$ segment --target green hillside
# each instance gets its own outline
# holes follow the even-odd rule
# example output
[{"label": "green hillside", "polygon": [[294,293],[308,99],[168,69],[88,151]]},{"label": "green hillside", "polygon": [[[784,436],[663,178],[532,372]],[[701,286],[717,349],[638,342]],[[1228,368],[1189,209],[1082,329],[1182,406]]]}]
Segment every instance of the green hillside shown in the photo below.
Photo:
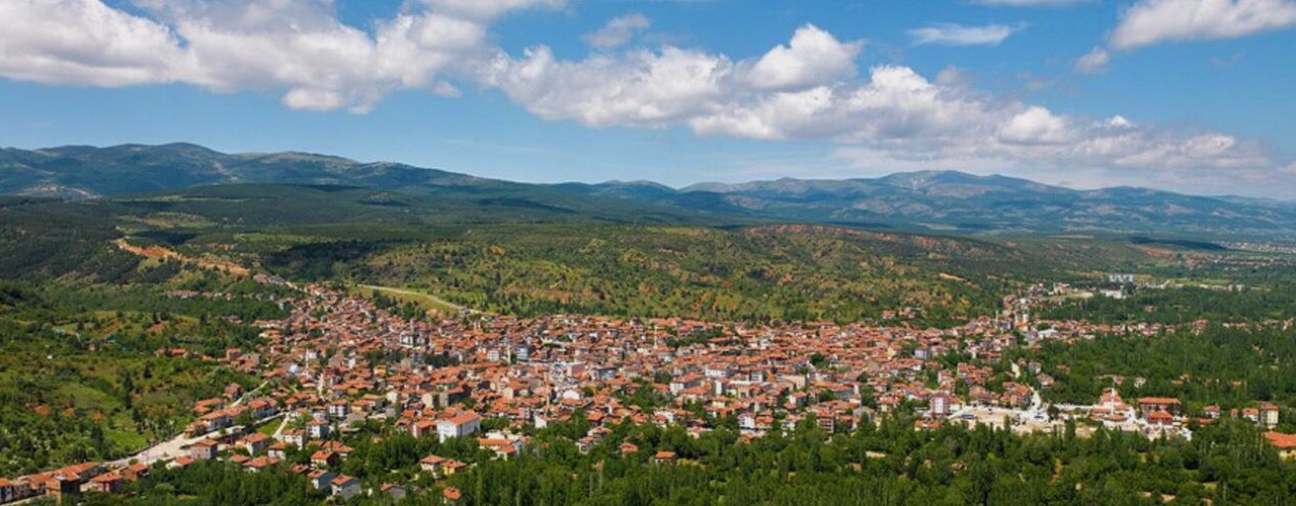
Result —
[{"label": "green hillside", "polygon": [[717,224],[739,222],[815,223],[934,233],[995,234],[1046,233],[1098,233],[1153,234],[1173,239],[1200,239],[1204,237],[1291,239],[1296,236],[1296,207],[1286,203],[1255,199],[1202,197],[1131,187],[1078,190],[1002,176],[978,176],[955,171],[920,171],[870,179],[818,180],[784,179],[733,184],[704,183],[678,189],[647,181],[545,184],[518,183],[390,162],[362,162],[334,156],[294,152],[229,154],[190,144],[181,143],[153,146],[133,144],[107,147],[71,146],[34,150],[0,149],[0,194],[78,199],[164,192],[197,191],[212,185],[298,185],[312,187],[349,187],[349,191],[374,191],[373,203],[418,215],[408,197],[425,197],[423,209],[440,221],[510,222],[567,221],[583,218],[616,222]]}]

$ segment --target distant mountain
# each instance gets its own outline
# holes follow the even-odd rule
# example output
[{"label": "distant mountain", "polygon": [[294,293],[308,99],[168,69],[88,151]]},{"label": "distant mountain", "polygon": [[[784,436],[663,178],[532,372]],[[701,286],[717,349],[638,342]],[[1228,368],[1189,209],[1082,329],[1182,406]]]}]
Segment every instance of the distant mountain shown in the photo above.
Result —
[{"label": "distant mountain", "polygon": [[[1200,197],[1139,188],[1120,187],[1095,190],[1074,190],[1006,176],[978,176],[955,171],[923,171],[896,174],[874,179],[821,180],[785,179],[734,184],[706,183],[685,187],[678,192],[645,198],[658,204],[686,207],[694,200],[705,209],[778,220],[945,231],[1015,233],[1129,233],[1291,236],[1296,233],[1296,206],[1257,199]],[[607,184],[586,187],[591,195],[613,195],[625,192]]]},{"label": "distant mountain", "polygon": [[762,222],[820,223],[905,230],[974,233],[1129,233],[1133,234],[1296,237],[1296,204],[1238,197],[1199,197],[1139,188],[1114,188],[1080,191],[1004,176],[978,176],[955,171],[919,171],[871,179],[813,180],[788,178],[735,184],[705,183],[677,189],[648,181],[595,183],[524,184],[388,162],[365,163],[338,157],[294,152],[226,154],[191,144],[125,145],[104,148],[73,146],[35,150],[0,149],[0,195],[78,199],[178,190],[198,186],[234,184],[336,185],[379,189],[404,195],[434,199],[463,213],[477,206],[496,214],[536,218],[587,215],[613,220],[636,220],[644,215],[663,222],[709,222],[715,224]]},{"label": "distant mountain", "polygon": [[0,152],[0,194],[79,198],[171,190],[201,185],[255,183],[294,184],[323,184],[369,186],[392,189],[407,187],[468,187],[512,184],[438,170],[391,163],[362,163],[338,157],[292,152],[264,154],[225,154],[192,144],[179,143],[158,146],[124,145],[104,148],[73,146],[35,150],[6,149]]},{"label": "distant mountain", "polygon": [[[295,152],[226,154],[188,143],[155,146],[127,145],[102,148],[73,146],[28,151],[16,149],[0,150],[0,195],[78,200],[108,196],[119,202],[146,202],[151,206],[179,206],[172,199],[191,207],[206,201],[236,214],[253,210],[267,214],[263,217],[240,215],[239,221],[282,219],[291,214],[290,222],[310,221],[310,213],[331,221],[349,217],[379,217],[386,221],[401,219],[390,211],[423,221],[464,223],[584,221],[642,223],[714,223],[696,211],[650,203],[650,199],[574,198],[571,192],[548,185],[523,184],[389,162],[363,163],[339,157]],[[275,198],[276,193],[288,193],[292,198]]]}]

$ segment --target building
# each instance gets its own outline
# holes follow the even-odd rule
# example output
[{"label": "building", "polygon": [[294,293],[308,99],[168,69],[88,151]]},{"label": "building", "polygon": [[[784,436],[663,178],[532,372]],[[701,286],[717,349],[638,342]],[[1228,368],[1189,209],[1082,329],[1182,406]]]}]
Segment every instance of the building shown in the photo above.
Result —
[{"label": "building", "polygon": [[1177,398],[1153,397],[1143,397],[1138,400],[1138,407],[1141,412],[1146,414],[1155,411],[1164,411],[1173,415],[1178,414],[1182,411],[1182,404]]},{"label": "building", "polygon": [[113,493],[119,491],[123,486],[125,481],[119,473],[115,472],[108,472],[97,476],[91,479],[83,490],[107,493]]},{"label": "building", "polygon": [[445,504],[450,505],[458,504],[462,496],[461,492],[456,487],[449,487],[443,490],[442,494]]},{"label": "building", "polygon": [[1268,404],[1264,404],[1259,407],[1259,422],[1266,428],[1272,428],[1277,426],[1279,421],[1279,409],[1276,405]]},{"label": "building", "polygon": [[388,483],[380,486],[380,491],[387,494],[392,500],[399,501],[406,497],[407,491],[405,487],[398,484]]},{"label": "building", "polygon": [[312,465],[319,468],[325,468],[337,465],[339,461],[339,457],[336,452],[328,450],[320,450],[313,453],[310,460]]},{"label": "building", "polygon": [[204,439],[190,445],[189,450],[190,457],[195,460],[212,460],[216,458],[218,446],[218,442],[208,439]]},{"label": "building", "polygon": [[271,445],[271,438],[265,434],[259,433],[254,433],[242,439],[241,444],[246,451],[251,455],[255,455],[263,451]]},{"label": "building", "polygon": [[443,465],[446,461],[445,458],[435,455],[430,455],[420,460],[420,466],[423,471],[433,474],[435,476],[440,472]]},{"label": "building", "polygon": [[329,423],[321,420],[313,420],[307,423],[307,435],[313,439],[322,439],[328,435],[330,431]]},{"label": "building", "polygon": [[329,489],[334,476],[332,472],[325,470],[315,470],[307,473],[308,480],[314,489],[319,490]]},{"label": "building", "polygon": [[1286,434],[1275,432],[1268,432],[1263,435],[1279,454],[1282,458],[1287,459],[1296,458],[1296,435]]},{"label": "building", "polygon": [[948,416],[962,409],[962,403],[958,398],[944,393],[939,393],[930,397],[930,407],[932,415],[942,417]]},{"label": "building", "polygon": [[451,438],[464,436],[472,434],[478,431],[480,427],[480,416],[472,412],[466,412],[447,419],[438,420],[437,427],[439,439],[443,442]]},{"label": "building", "polygon": [[356,478],[344,475],[339,475],[330,481],[332,495],[339,497],[345,500],[353,497],[357,495],[361,492],[360,480]]}]

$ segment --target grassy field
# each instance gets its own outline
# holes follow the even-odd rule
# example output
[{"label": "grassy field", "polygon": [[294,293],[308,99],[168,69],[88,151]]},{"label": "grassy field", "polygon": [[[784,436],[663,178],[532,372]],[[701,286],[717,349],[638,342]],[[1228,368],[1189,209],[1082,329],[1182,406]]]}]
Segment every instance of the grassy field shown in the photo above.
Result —
[{"label": "grassy field", "polygon": [[451,314],[459,311],[462,307],[430,294],[416,290],[363,284],[351,285],[351,292],[366,298],[372,298],[379,294],[403,303],[414,303],[427,309],[430,313]]}]

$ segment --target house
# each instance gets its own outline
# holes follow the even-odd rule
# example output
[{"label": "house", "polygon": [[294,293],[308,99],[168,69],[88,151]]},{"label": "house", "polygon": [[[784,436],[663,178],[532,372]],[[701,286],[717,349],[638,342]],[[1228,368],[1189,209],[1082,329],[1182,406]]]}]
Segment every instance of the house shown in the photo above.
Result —
[{"label": "house", "polygon": [[442,495],[445,503],[449,505],[457,505],[462,496],[461,492],[456,487],[449,487],[443,490]]},{"label": "house", "polygon": [[270,446],[271,438],[265,434],[259,433],[254,433],[242,439],[240,443],[249,454],[254,455],[263,451]]},{"label": "house", "polygon": [[667,451],[664,450],[656,452],[653,458],[653,462],[656,464],[662,464],[674,462],[676,457],[676,453],[672,451]]},{"label": "house", "polygon": [[248,407],[254,419],[264,419],[273,416],[278,413],[279,409],[277,404],[272,399],[256,399],[248,403]]},{"label": "house", "polygon": [[122,469],[121,473],[123,477],[128,481],[134,482],[148,475],[149,466],[141,462],[137,462]]},{"label": "house", "polygon": [[302,429],[299,428],[295,429],[291,429],[284,432],[281,435],[282,442],[288,445],[292,445],[298,449],[302,449],[305,445],[306,431]]},{"label": "house", "polygon": [[330,417],[337,419],[345,419],[350,413],[350,404],[344,401],[340,400],[330,404],[328,413]]},{"label": "house", "polygon": [[672,380],[669,384],[669,392],[672,394],[676,394],[684,390],[694,388],[702,384],[704,377],[701,375],[693,373]]},{"label": "house", "polygon": [[437,427],[439,439],[443,442],[451,438],[465,436],[475,433],[480,427],[480,416],[473,412],[468,412],[446,419],[438,420]]},{"label": "house", "polygon": [[461,470],[468,467],[469,465],[460,461],[451,459],[446,461],[441,465],[442,473],[447,476],[452,475]]},{"label": "house", "polygon": [[195,460],[212,460],[216,458],[218,446],[216,441],[208,439],[204,439],[190,445],[189,450],[189,456]]},{"label": "house", "polygon": [[329,434],[330,430],[329,424],[325,421],[316,419],[307,423],[307,435],[313,439],[323,439]]},{"label": "house", "polygon": [[330,481],[332,495],[341,497],[343,499],[349,499],[360,493],[360,481],[356,478],[344,475],[339,475]]},{"label": "house", "polygon": [[330,483],[334,477],[332,472],[325,470],[315,470],[307,473],[308,480],[314,489],[319,490],[323,490],[330,487]]},{"label": "house", "polygon": [[248,472],[260,472],[280,462],[279,460],[266,456],[262,456],[248,461],[243,464],[244,470]]},{"label": "house", "polygon": [[282,441],[278,441],[271,445],[268,449],[268,455],[273,458],[283,460],[287,458],[287,452],[288,444]]},{"label": "house", "polygon": [[420,466],[423,471],[431,473],[435,475],[440,471],[447,459],[434,455],[430,455],[420,460]]},{"label": "house", "polygon": [[17,500],[17,496],[16,485],[3,478],[0,478],[0,504],[11,502]]},{"label": "house", "polygon": [[91,479],[85,487],[85,490],[106,493],[114,493],[120,490],[124,484],[125,480],[118,472],[109,472],[97,476]]},{"label": "house", "polygon": [[329,450],[321,450],[314,452],[311,456],[311,464],[316,467],[321,468],[331,467],[337,465],[340,459],[336,452]]},{"label": "house", "polygon": [[387,483],[380,486],[380,491],[387,494],[392,499],[398,501],[404,499],[407,494],[407,490],[399,484]]},{"label": "house", "polygon": [[1275,432],[1268,432],[1263,435],[1279,454],[1282,458],[1287,459],[1296,458],[1296,435],[1286,434]]},{"label": "house", "polygon": [[345,459],[355,450],[352,448],[344,445],[336,441],[330,441],[322,445],[321,449],[335,452],[338,455],[339,459]]},{"label": "house", "polygon": [[410,425],[410,434],[417,438],[427,437],[436,432],[437,421],[423,419],[425,420],[419,420]]},{"label": "house", "polygon": [[521,445],[520,441],[516,443],[504,438],[482,438],[478,440],[479,446],[491,450],[497,458],[503,458],[507,459],[517,454],[518,450]]}]

